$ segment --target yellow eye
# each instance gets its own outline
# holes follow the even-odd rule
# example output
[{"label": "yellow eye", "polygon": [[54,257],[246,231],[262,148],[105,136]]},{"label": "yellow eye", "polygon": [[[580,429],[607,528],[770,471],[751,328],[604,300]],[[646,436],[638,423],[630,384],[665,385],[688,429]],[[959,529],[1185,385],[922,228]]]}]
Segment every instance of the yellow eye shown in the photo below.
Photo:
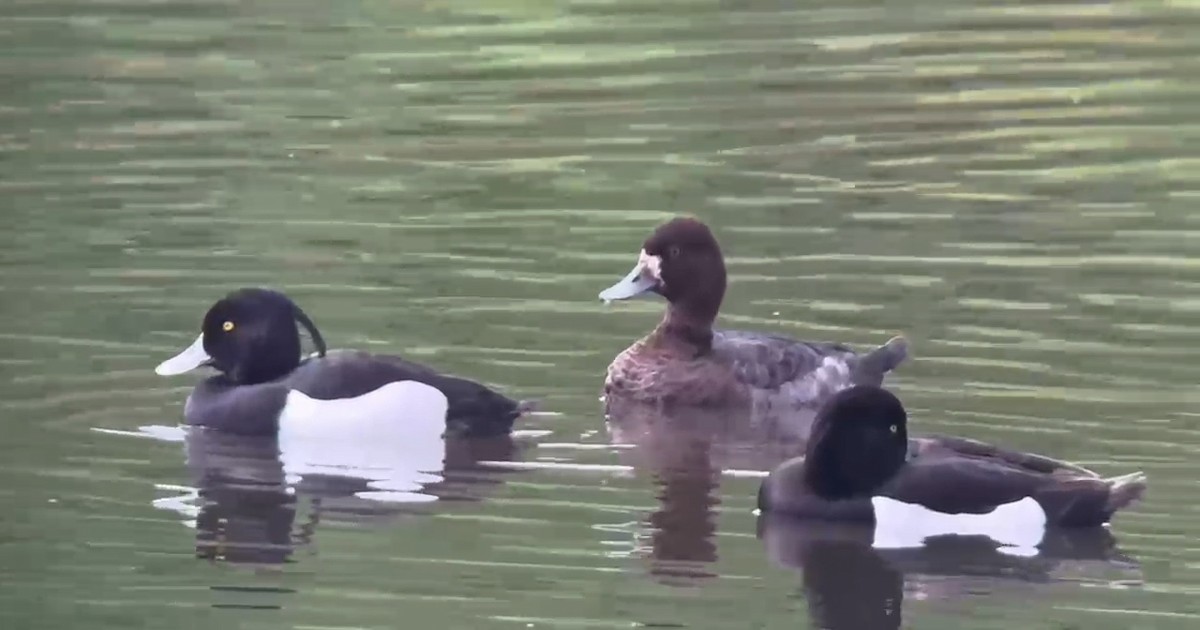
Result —
[{"label": "yellow eye", "polygon": [[235,329],[235,324],[231,321],[225,321],[222,325],[222,330],[226,332],[230,332]]}]

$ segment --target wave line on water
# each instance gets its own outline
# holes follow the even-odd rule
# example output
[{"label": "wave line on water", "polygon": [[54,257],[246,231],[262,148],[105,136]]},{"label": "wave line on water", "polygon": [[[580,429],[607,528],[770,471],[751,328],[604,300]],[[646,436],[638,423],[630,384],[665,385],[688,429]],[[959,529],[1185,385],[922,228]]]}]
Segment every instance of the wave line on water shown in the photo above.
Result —
[{"label": "wave line on water", "polygon": [[[479,461],[480,466],[514,470],[562,470],[580,472],[597,472],[615,474],[627,474],[636,470],[635,466],[614,464],[590,464],[551,462],[522,462],[487,460]],[[724,476],[736,478],[765,478],[769,473],[765,471],[738,469],[724,469],[719,472]]]}]

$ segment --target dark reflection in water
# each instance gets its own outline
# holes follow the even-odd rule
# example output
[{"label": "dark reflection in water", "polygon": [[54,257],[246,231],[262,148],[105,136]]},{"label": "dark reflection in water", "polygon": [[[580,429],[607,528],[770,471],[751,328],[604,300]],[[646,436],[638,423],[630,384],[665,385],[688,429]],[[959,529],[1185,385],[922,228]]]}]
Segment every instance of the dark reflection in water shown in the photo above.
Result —
[{"label": "dark reflection in water", "polygon": [[719,503],[717,492],[721,472],[710,465],[710,449],[705,443],[685,442],[679,445],[681,452],[675,466],[657,469],[653,475],[659,487],[657,497],[661,506],[648,517],[652,552],[650,573],[666,583],[686,583],[693,580],[716,577],[706,566],[717,561],[717,551],[714,538],[717,528],[714,509]]},{"label": "dark reflection in water", "polygon": [[610,444],[629,446],[620,451],[622,463],[650,471],[673,471],[768,470],[775,465],[802,452],[807,429],[816,412],[805,410],[792,414],[790,420],[783,421],[779,418],[683,407],[669,408],[632,403],[609,403],[606,416]]},{"label": "dark reflection in water", "polygon": [[476,501],[484,499],[511,472],[482,469],[479,461],[508,461],[516,458],[519,448],[510,436],[484,440],[447,440],[444,444],[443,469],[421,472],[435,476],[433,481],[421,484],[420,493],[428,500],[408,501],[378,500],[374,480],[360,473],[343,476],[325,473],[308,473],[291,480],[275,439],[253,439],[194,429],[186,437],[187,466],[197,492],[198,510],[195,521],[196,554],[198,558],[240,564],[275,565],[293,561],[295,551],[311,547],[322,522],[358,525],[385,522],[426,511],[437,501]]},{"label": "dark reflection in water", "polygon": [[1014,583],[1041,583],[1071,580],[1082,581],[1141,580],[1138,564],[1118,551],[1115,539],[1106,528],[1048,531],[1036,556],[1024,557],[1003,553],[987,538],[948,536],[929,539],[922,548],[878,549],[871,547],[873,528],[801,521],[775,516],[759,516],[758,534],[772,563],[802,572],[802,585],[814,626],[825,629],[879,630],[900,628],[905,597],[919,592],[919,599],[940,599],[994,593]]},{"label": "dark reflection in water", "polygon": [[766,470],[801,451],[803,433],[792,432],[789,426],[807,426],[812,418],[799,418],[797,423],[781,424],[774,418],[752,418],[736,414],[683,407],[670,409],[633,403],[610,403],[607,410],[610,443],[629,447],[619,451],[621,462],[651,475],[658,487],[659,508],[650,514],[645,524],[649,529],[648,572],[664,584],[685,585],[716,576],[710,566],[718,560],[716,512],[723,470]]}]

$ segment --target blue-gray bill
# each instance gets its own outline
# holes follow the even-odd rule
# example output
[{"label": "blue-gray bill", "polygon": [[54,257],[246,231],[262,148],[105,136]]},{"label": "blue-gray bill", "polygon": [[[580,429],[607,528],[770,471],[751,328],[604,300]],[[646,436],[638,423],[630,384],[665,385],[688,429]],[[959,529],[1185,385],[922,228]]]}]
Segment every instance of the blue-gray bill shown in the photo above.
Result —
[{"label": "blue-gray bill", "polygon": [[607,302],[632,298],[649,292],[656,288],[657,281],[647,273],[644,265],[639,264],[624,278],[599,294],[599,298]]},{"label": "blue-gray bill", "polygon": [[212,360],[204,348],[204,337],[202,333],[191,345],[175,356],[160,363],[155,369],[155,373],[161,376],[171,376],[185,373],[206,364]]}]

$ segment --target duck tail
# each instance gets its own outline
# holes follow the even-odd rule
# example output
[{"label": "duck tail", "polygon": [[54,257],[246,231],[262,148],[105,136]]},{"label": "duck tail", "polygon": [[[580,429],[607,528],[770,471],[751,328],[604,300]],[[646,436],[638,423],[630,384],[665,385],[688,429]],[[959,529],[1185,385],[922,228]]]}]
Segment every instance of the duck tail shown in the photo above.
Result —
[{"label": "duck tail", "polygon": [[884,374],[894,369],[909,357],[909,344],[905,337],[898,335],[890,339],[884,344],[861,357],[855,369],[855,381],[868,380],[872,382],[878,382]]},{"label": "duck tail", "polygon": [[1140,471],[1107,479],[1105,481],[1109,487],[1109,493],[1105,507],[1110,514],[1124,508],[1141,499],[1147,487],[1147,476]]}]

